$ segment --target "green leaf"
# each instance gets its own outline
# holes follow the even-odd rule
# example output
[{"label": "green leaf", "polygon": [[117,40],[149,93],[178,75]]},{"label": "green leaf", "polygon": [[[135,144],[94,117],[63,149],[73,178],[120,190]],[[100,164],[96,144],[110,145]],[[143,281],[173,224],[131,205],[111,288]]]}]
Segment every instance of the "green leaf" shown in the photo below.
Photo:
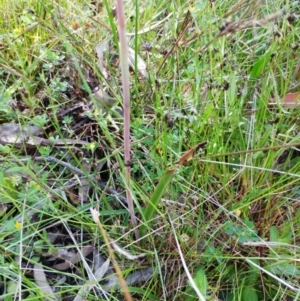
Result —
[{"label": "green leaf", "polygon": [[15,281],[13,281],[9,280],[7,284],[5,285],[7,285],[6,289],[8,294],[12,294],[16,292],[17,290],[18,292],[18,283]]},{"label": "green leaf", "polygon": [[257,59],[253,65],[250,75],[251,78],[254,79],[258,79],[261,75],[267,64],[269,63],[272,51],[269,51],[262,56]]},{"label": "green leaf", "polygon": [[14,232],[16,230],[15,225],[15,221],[11,219],[7,220],[3,223],[3,225],[5,227],[3,227],[7,233],[8,232]]},{"label": "green leaf", "polygon": [[195,283],[200,291],[205,297],[207,293],[207,291],[208,283],[206,275],[204,270],[203,269],[199,269],[201,270],[198,270],[194,279]]},{"label": "green leaf", "polygon": [[270,241],[273,242],[278,242],[279,240],[279,234],[277,229],[276,226],[272,226],[270,229]]},{"label": "green leaf", "polygon": [[258,296],[256,291],[253,286],[252,288],[251,286],[249,287],[244,287],[242,293],[242,300],[245,301],[258,301]]},{"label": "green leaf", "polygon": [[128,287],[128,291],[131,293],[135,293],[140,294],[140,295],[145,297],[146,296],[147,296],[147,300],[160,301],[161,299],[152,293],[148,291],[150,290],[145,290],[141,288],[135,287]]},{"label": "green leaf", "polygon": [[2,173],[0,173],[0,201],[2,204],[6,203],[10,203],[16,199],[18,195],[18,191],[16,189],[13,184],[13,182],[9,177]]},{"label": "green leaf", "polygon": [[0,152],[2,153],[9,154],[11,151],[11,147],[7,145],[4,145],[0,144]]},{"label": "green leaf", "polygon": [[11,174],[15,174],[19,173],[24,172],[24,167],[22,166],[13,166],[7,169],[6,170],[7,173]]},{"label": "green leaf", "polygon": [[[170,182],[177,171],[177,169],[170,169],[165,172],[165,173],[161,178],[152,195],[146,208],[144,215],[144,219],[145,223],[149,226],[149,222],[153,217],[156,212],[158,212],[158,205]],[[146,225],[142,225],[140,229],[140,232],[141,236],[145,235],[147,231],[147,227]]]}]

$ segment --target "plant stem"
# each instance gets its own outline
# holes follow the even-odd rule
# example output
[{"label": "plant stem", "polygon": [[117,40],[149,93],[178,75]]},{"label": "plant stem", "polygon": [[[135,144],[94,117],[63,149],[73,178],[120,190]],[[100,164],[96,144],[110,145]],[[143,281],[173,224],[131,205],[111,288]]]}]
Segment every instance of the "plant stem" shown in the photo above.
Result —
[{"label": "plant stem", "polygon": [[132,225],[135,229],[136,240],[139,236],[137,229],[137,225],[136,218],[134,212],[130,181],[131,177],[130,172],[130,161],[131,163],[130,152],[131,147],[130,138],[130,102],[129,79],[128,49],[126,34],[125,23],[125,17],[123,4],[123,0],[117,0],[117,15],[119,36],[120,46],[120,63],[122,78],[123,95],[124,109],[124,149],[125,165],[126,173],[125,177],[126,185],[126,192],[131,220]]}]

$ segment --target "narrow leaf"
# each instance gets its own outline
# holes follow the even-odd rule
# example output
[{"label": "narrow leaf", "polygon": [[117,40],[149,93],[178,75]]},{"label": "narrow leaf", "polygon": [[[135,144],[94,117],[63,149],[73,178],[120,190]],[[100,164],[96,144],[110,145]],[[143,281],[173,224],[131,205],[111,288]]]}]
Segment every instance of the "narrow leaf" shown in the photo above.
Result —
[{"label": "narrow leaf", "polygon": [[270,241],[273,242],[278,242],[279,240],[279,234],[277,229],[276,226],[272,226],[270,229]]},{"label": "narrow leaf", "polygon": [[271,55],[271,51],[268,51],[266,54],[261,57],[258,58],[253,65],[253,67],[251,71],[250,76],[253,79],[258,79],[261,75],[266,66],[269,62]]},{"label": "narrow leaf", "polygon": [[258,301],[258,296],[256,290],[252,286],[250,287],[246,287],[243,289],[242,296],[242,300],[245,301],[250,301],[248,300],[254,301]]},{"label": "narrow leaf", "polygon": [[[149,223],[153,216],[157,210],[158,204],[160,201],[168,186],[174,175],[177,171],[177,169],[170,169],[165,172],[165,173],[161,178],[152,195],[149,201],[149,203],[145,211],[144,215],[145,223]],[[146,225],[142,225],[140,230],[141,235],[145,235],[147,229]]]},{"label": "narrow leaf", "polygon": [[208,283],[206,275],[204,270],[201,269],[197,271],[196,276],[194,279],[195,283],[200,291],[205,297],[207,294]]}]

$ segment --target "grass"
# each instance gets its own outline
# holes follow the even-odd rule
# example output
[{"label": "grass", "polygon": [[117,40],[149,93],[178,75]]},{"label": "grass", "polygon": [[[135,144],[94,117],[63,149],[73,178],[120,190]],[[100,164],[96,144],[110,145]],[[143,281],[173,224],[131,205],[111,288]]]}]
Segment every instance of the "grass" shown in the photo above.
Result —
[{"label": "grass", "polygon": [[[133,300],[290,300],[298,300],[300,295],[299,236],[299,136],[299,105],[288,109],[281,100],[287,93],[299,91],[299,1],[195,1],[124,2],[128,44],[135,52],[135,70],[139,69],[137,54],[146,63],[149,78],[130,70],[131,118],[131,190],[141,238],[136,242],[128,208],[124,203],[127,177],[125,173],[121,85],[117,46],[104,53],[103,70],[99,66],[95,48],[105,37],[117,43],[118,37],[112,1],[94,5],[87,1],[2,1],[0,5],[1,16],[0,37],[0,123],[32,124],[43,127],[43,136],[55,144],[30,146],[4,143],[0,145],[1,244],[0,261],[0,300],[84,300],[77,295],[83,286],[90,287],[84,298],[88,300],[123,300],[122,289],[108,287],[108,279],[115,285],[116,262],[120,268]],[[201,141],[207,142],[205,151],[195,152],[191,161],[174,164]],[[105,106],[90,95],[100,83],[110,97]],[[148,278],[139,282],[130,280],[142,268],[148,269]],[[100,211],[100,225],[94,221],[90,211],[91,206]],[[51,291],[46,291],[38,280],[43,272]],[[109,269],[104,263],[109,256],[112,261]],[[108,246],[114,247],[114,262]],[[85,141],[85,145],[78,145],[75,141]],[[255,26],[255,20],[260,20],[260,26]]]}]

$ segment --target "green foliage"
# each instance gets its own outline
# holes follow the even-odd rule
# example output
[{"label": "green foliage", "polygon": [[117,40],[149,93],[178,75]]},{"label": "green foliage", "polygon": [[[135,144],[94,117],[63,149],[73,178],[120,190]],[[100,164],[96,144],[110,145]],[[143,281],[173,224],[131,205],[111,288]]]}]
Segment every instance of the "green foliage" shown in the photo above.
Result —
[{"label": "green foliage", "polygon": [[59,52],[50,50],[46,48],[42,47],[40,50],[40,58],[43,62],[43,69],[46,71],[50,71],[61,64],[65,58],[65,55],[61,55]]},{"label": "green foliage", "polygon": [[13,177],[14,176],[9,176],[2,172],[0,172],[0,199],[2,204],[5,203],[10,203],[15,201],[18,195],[17,187],[16,187],[18,179]]},{"label": "green foliage", "polygon": [[227,221],[224,225],[224,232],[228,235],[233,236],[241,243],[243,243],[247,241],[258,241],[259,239],[257,235],[257,230],[255,230],[255,227],[253,222],[248,219],[246,219],[242,225],[235,225],[237,224],[231,221]]},{"label": "green foliage", "polygon": [[[125,2],[128,45],[146,62],[149,79],[131,70],[131,96],[132,188],[141,240],[147,242],[143,250],[133,237],[127,208],[120,207],[110,189],[124,198],[123,128],[120,79],[116,51],[110,61],[107,76],[99,68],[99,62],[95,54],[95,45],[108,37],[118,49],[118,29],[110,1],[105,1],[97,7],[90,1],[32,1],[2,0],[0,7],[0,124],[10,121],[21,124],[30,123],[44,128],[44,139],[82,139],[89,143],[82,146],[76,144],[57,147],[42,145],[35,148],[0,144],[0,266],[1,300],[13,300],[17,291],[16,280],[22,276],[22,300],[46,299],[34,282],[31,266],[60,249],[82,250],[82,245],[92,245],[107,257],[107,252],[90,216],[89,207],[99,207],[100,217],[109,238],[131,254],[148,253],[141,262],[146,266],[151,265],[155,271],[151,280],[139,287],[129,287],[134,299],[141,300],[197,300],[182,267],[184,259],[198,288],[207,299],[241,301],[299,299],[298,286],[300,275],[298,261],[299,255],[299,173],[300,167],[298,147],[285,147],[286,144],[299,142],[299,108],[289,109],[282,100],[287,93],[299,91],[299,1],[271,0],[263,3],[235,1],[197,1],[193,2],[159,0],[155,2]],[[53,262],[44,260],[48,279],[52,287],[58,287],[60,299],[76,297],[79,286],[59,281],[65,277],[84,286],[89,281],[84,263],[75,264],[72,270],[62,271],[53,269]],[[104,114],[96,109],[89,95],[100,83],[107,92],[110,80],[116,85],[109,93],[116,98],[116,106]],[[205,153],[197,153],[192,161],[176,170],[169,167],[184,153],[201,141],[208,141]],[[88,179],[59,163],[34,160],[52,156],[94,177]],[[116,251],[116,256],[124,275],[136,266],[136,261],[130,261]],[[171,216],[175,232],[180,238],[181,258],[166,216]],[[283,8],[285,12],[266,24],[258,23]],[[284,148],[276,150],[244,151],[280,145]],[[101,298],[95,289],[88,296],[89,301]],[[60,243],[53,244],[50,237],[61,234]],[[191,13],[190,22],[184,32],[187,10]],[[234,25],[225,35],[221,34],[227,25]],[[108,299],[123,299],[115,292]],[[85,106],[72,111],[72,106],[80,103]],[[246,29],[241,26],[252,20],[253,24]],[[87,266],[95,266],[90,254]]]}]

